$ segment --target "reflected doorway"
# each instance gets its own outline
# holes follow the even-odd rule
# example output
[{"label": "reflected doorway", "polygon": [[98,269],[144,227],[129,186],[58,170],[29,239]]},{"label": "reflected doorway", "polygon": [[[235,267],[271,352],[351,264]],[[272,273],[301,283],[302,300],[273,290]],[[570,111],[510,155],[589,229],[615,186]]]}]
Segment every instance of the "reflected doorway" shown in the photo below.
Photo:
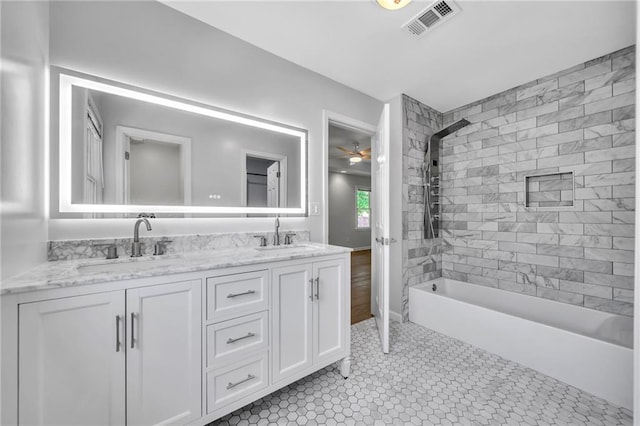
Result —
[{"label": "reflected doorway", "polygon": [[154,131],[123,126],[116,126],[116,153],[120,157],[116,162],[116,185],[119,189],[116,193],[116,204],[153,205],[191,205],[191,138]]},{"label": "reflected doorway", "polygon": [[242,197],[243,206],[252,207],[287,207],[287,157],[266,153],[261,153],[244,151],[242,167],[243,167],[241,187],[243,192]]}]

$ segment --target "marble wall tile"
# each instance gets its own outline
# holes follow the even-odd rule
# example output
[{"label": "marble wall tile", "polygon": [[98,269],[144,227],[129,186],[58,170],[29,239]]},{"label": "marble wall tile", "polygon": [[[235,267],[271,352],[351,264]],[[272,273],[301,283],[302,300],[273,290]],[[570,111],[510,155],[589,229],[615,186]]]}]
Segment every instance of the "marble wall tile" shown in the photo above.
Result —
[{"label": "marble wall tile", "polygon": [[[441,276],[611,312],[632,315],[635,181],[635,48],[631,46],[439,115],[426,105],[405,97],[413,114],[405,130],[414,139],[405,140],[405,167],[403,179],[407,196],[404,217],[410,221],[404,240],[414,249],[406,259],[408,271],[404,287],[421,283],[430,277]],[[442,238],[436,241],[421,240],[420,171],[422,141],[438,129],[462,118],[468,119],[472,124],[443,139],[440,152],[442,200]],[[555,174],[531,182],[537,208],[525,207],[525,176]],[[437,259],[430,257],[434,244],[442,247]],[[563,180],[556,175],[573,172],[573,180]]]},{"label": "marble wall tile", "polygon": [[[259,246],[260,240],[255,235],[264,235],[270,245],[276,234],[272,232],[262,233],[251,232],[253,233],[229,233],[151,237],[139,237],[142,244],[142,254],[146,256],[153,255],[154,245],[158,242],[165,242],[166,254],[202,251],[230,248]],[[61,240],[48,241],[48,260],[52,261],[88,258],[98,258],[106,256],[107,245],[115,244],[118,250],[118,255],[123,258],[131,255],[132,238],[117,238],[115,239]],[[292,237],[294,244],[310,240],[310,232],[306,230],[293,230],[279,233],[282,242],[287,232],[296,233]]]},{"label": "marble wall tile", "polygon": [[559,77],[558,82],[559,87],[564,86],[569,84],[584,80],[610,72],[612,68],[612,63],[608,59],[607,61],[599,63]]},{"label": "marble wall tile", "polygon": [[608,98],[598,101],[590,103],[585,105],[585,114],[594,114],[603,111],[609,111],[618,108],[635,104],[635,92],[630,92]]},{"label": "marble wall tile", "polygon": [[617,69],[613,71],[596,77],[590,78],[585,80],[585,90],[592,90],[597,88],[615,84],[619,82],[634,78],[635,74],[635,70],[633,66],[628,66],[628,67]]},{"label": "marble wall tile", "polygon": [[625,315],[629,316],[633,316],[633,303],[615,300],[607,299],[600,298],[591,296],[584,296],[584,305],[585,307],[613,313]]}]

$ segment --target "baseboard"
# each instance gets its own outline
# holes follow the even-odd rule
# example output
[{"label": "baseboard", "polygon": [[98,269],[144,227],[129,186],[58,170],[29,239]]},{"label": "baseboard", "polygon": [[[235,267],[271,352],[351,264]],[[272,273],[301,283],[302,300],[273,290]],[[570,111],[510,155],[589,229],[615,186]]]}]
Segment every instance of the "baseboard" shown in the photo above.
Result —
[{"label": "baseboard", "polygon": [[390,320],[398,322],[402,322],[402,315],[398,313],[393,311],[389,311]]}]

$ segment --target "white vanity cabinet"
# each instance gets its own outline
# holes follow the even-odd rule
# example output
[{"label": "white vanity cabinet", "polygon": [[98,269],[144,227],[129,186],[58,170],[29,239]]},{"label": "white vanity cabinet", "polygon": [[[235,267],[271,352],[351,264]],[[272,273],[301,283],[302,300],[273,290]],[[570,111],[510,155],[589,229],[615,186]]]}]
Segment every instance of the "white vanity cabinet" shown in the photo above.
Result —
[{"label": "white vanity cabinet", "polygon": [[125,353],[124,330],[125,298],[122,291],[72,297],[22,304],[19,308],[19,413],[20,425],[86,425],[91,424],[120,425],[125,423]]},{"label": "white vanity cabinet", "polygon": [[189,272],[141,277],[94,284],[90,282],[67,286],[49,285],[37,290],[29,289],[2,295],[2,371],[2,425],[152,425],[157,424],[204,425],[339,360],[342,376],[348,376],[350,347],[350,254],[343,249],[320,246],[321,255],[308,249],[302,254],[273,256],[268,262],[259,254],[254,264],[245,260],[237,265],[204,268],[199,265]]},{"label": "white vanity cabinet", "polygon": [[176,424],[185,424],[201,417],[201,280],[191,280],[183,282],[138,288],[126,291],[127,309],[127,425]]},{"label": "white vanity cabinet", "polygon": [[185,423],[200,418],[200,352],[201,348],[200,321],[200,280],[173,283],[27,303],[19,305],[19,424],[32,425],[84,425],[91,424],[114,425],[143,425],[163,423]]},{"label": "white vanity cabinet", "polygon": [[316,365],[320,365],[348,353],[348,341],[347,334],[350,326],[349,305],[349,292],[345,285],[346,267],[343,259],[331,260],[274,268],[272,272],[273,304],[273,358],[273,374],[275,384],[283,381]]}]

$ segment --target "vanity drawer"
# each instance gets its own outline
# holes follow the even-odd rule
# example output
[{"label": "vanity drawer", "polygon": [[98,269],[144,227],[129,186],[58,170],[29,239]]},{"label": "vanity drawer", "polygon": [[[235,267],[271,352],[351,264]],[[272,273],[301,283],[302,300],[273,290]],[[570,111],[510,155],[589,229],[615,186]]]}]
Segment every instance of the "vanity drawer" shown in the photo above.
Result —
[{"label": "vanity drawer", "polygon": [[207,326],[207,367],[220,365],[238,358],[238,355],[245,355],[254,352],[264,350],[268,348],[268,311],[263,312],[221,322]]},{"label": "vanity drawer", "polygon": [[262,270],[251,272],[207,278],[207,319],[216,321],[253,313],[268,309],[268,271]]},{"label": "vanity drawer", "polygon": [[268,352],[264,352],[227,367],[210,371],[207,374],[207,414],[216,410],[264,388],[268,385]]}]

